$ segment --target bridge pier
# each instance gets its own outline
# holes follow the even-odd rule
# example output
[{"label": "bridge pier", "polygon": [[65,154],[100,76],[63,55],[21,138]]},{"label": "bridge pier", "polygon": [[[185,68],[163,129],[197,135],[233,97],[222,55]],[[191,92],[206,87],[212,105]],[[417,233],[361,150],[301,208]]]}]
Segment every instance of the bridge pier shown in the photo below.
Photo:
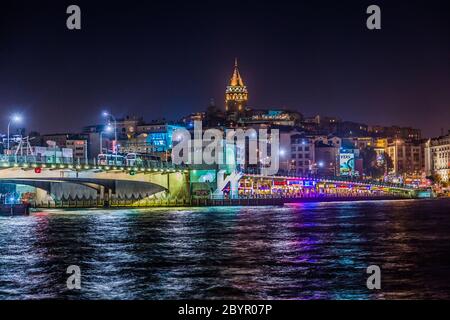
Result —
[{"label": "bridge pier", "polygon": [[103,201],[103,207],[108,208],[110,207],[110,202],[112,198],[113,194],[113,192],[112,188],[108,188],[104,186],[100,186],[98,194],[98,198],[102,203]]}]

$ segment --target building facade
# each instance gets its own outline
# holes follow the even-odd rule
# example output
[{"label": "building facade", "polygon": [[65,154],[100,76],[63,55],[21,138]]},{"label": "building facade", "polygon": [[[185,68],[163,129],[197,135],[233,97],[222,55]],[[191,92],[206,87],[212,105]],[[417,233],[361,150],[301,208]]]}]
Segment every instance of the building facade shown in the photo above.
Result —
[{"label": "building facade", "polygon": [[422,142],[418,141],[414,141],[401,139],[395,139],[388,141],[386,152],[392,160],[393,164],[393,168],[391,173],[397,175],[401,175],[420,176],[425,170],[425,146]]},{"label": "building facade", "polygon": [[435,139],[431,139],[426,142],[425,149],[425,170],[427,175],[437,174],[443,182],[450,182],[450,131],[446,136],[442,136]]}]

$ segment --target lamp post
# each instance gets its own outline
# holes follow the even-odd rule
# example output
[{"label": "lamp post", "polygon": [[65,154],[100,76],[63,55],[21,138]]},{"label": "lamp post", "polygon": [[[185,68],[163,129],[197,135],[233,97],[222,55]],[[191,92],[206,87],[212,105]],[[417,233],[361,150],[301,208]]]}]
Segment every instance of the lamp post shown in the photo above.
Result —
[{"label": "lamp post", "polygon": [[112,127],[110,126],[106,126],[105,131],[101,131],[100,134],[100,154],[104,153],[103,152],[103,135],[104,133],[108,133],[112,131]]},{"label": "lamp post", "polygon": [[7,130],[7,148],[9,154],[10,146],[10,127],[12,123],[18,123],[22,121],[22,117],[20,115],[14,114],[16,115],[11,116],[8,123]]},{"label": "lamp post", "polygon": [[110,113],[106,111],[104,111],[103,114],[103,116],[107,118],[111,118],[113,120],[114,126],[114,149],[115,159],[114,161],[116,165],[117,157],[117,122],[115,117]]},{"label": "lamp post", "polygon": [[102,138],[104,131],[102,131],[100,132],[99,149],[99,154],[103,154],[103,142]]},{"label": "lamp post", "polygon": [[288,177],[290,174],[290,165],[288,157],[285,156],[287,156],[286,151],[285,149],[279,149],[279,159],[280,165],[284,165],[282,164],[286,163],[286,170],[285,172]]}]

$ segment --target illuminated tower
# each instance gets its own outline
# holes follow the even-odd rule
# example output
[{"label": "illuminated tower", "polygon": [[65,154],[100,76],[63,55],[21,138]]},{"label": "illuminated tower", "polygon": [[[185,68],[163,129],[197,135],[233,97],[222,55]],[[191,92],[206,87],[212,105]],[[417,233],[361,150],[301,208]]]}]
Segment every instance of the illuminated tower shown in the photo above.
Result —
[{"label": "illuminated tower", "polygon": [[225,100],[225,106],[227,114],[228,119],[231,120],[237,121],[240,116],[244,114],[248,99],[248,92],[246,87],[240,75],[238,68],[237,60],[236,58],[233,74],[229,84],[226,89]]}]

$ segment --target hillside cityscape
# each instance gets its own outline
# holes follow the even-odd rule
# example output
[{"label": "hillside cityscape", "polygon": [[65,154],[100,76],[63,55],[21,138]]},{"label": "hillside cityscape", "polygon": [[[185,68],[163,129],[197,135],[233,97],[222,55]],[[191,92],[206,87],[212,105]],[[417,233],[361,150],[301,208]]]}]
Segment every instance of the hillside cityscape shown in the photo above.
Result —
[{"label": "hillside cityscape", "polygon": [[[415,300],[450,300],[450,126],[449,1],[368,2],[360,1],[270,1],[252,0],[236,2],[204,1],[134,1],[120,2],[43,0],[39,1],[6,1],[1,11],[0,56],[0,300],[45,300],[45,311],[49,311],[49,301],[76,300],[109,301],[103,310],[130,312],[131,308],[114,307],[113,300],[153,300],[144,310],[179,319],[249,318],[256,319],[280,318],[281,311],[297,317],[308,306],[314,313],[331,310],[295,300]],[[22,309],[13,301],[14,314]]]},{"label": "hillside cityscape", "polygon": [[[162,161],[171,162],[172,134],[177,128],[193,129],[194,121],[202,121],[203,129],[216,128],[223,130],[229,128],[278,129],[280,133],[280,175],[293,176],[316,176],[327,177],[344,175],[362,179],[368,178],[418,187],[434,186],[439,193],[447,191],[450,172],[450,132],[439,137],[422,137],[420,129],[408,127],[372,125],[357,123],[334,117],[318,115],[312,116],[305,116],[299,111],[279,109],[260,109],[249,106],[249,93],[236,61],[231,78],[225,91],[224,105],[218,104],[212,99],[204,110],[189,114],[176,121],[161,119],[146,120],[138,115],[130,115],[120,118],[99,109],[99,117],[103,111],[103,123],[85,126],[80,132],[61,132],[50,134],[40,134],[25,126],[26,119],[22,119],[21,114],[13,115],[9,124],[12,128],[9,137],[6,133],[1,135],[0,154],[32,154],[36,156],[46,156],[59,155],[81,163],[85,163],[116,152],[118,157],[134,153],[143,158],[151,156]],[[352,165],[346,168],[342,167],[342,158],[353,159]]]}]

